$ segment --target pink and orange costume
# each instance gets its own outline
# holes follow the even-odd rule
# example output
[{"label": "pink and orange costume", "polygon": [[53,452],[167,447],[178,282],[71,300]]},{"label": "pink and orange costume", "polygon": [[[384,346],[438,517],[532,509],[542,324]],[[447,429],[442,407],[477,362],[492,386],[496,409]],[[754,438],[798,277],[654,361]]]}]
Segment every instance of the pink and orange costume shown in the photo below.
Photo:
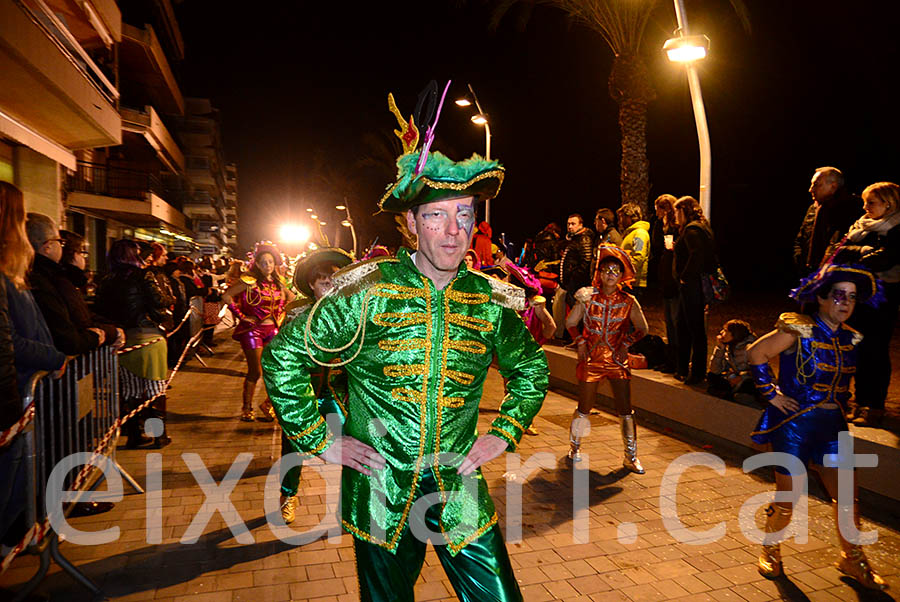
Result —
[{"label": "pink and orange costume", "polygon": [[[248,284],[248,288],[237,296],[234,301],[228,306],[236,318],[240,320],[231,337],[240,343],[242,349],[254,349],[264,347],[276,335],[285,315],[286,298],[282,287],[277,282],[256,282],[252,284]],[[275,323],[261,324],[270,317]],[[254,322],[247,318],[254,318]]]}]

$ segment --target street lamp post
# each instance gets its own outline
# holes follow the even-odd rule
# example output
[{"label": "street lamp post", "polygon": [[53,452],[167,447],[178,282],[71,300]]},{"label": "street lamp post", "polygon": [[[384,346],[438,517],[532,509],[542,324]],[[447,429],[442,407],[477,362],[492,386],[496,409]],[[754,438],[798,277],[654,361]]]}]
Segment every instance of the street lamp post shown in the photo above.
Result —
[{"label": "street lamp post", "polygon": [[689,36],[688,25],[683,0],[674,0],[679,37],[668,40],[664,47],[670,60],[684,63],[688,80],[699,143],[700,159],[699,203],[707,219],[711,218],[711,148],[706,115],[698,73],[694,63],[704,57],[710,41],[704,36]]},{"label": "street lamp post", "polygon": [[[491,156],[491,139],[490,124],[486,114],[481,107],[474,90],[471,84],[467,84],[468,89],[475,104],[477,114],[470,117],[471,121],[477,125],[484,127],[485,133],[485,159],[490,160]],[[491,199],[485,201],[485,221],[490,225],[490,207]],[[456,104],[461,107],[466,107],[472,104],[467,98],[456,99]]]},{"label": "street lamp post", "polygon": [[346,219],[340,222],[341,225],[350,229],[353,245],[352,255],[356,259],[357,251],[357,238],[354,225],[349,211],[349,207],[346,203],[346,198],[344,204],[334,207],[338,210],[344,210],[346,213]]}]

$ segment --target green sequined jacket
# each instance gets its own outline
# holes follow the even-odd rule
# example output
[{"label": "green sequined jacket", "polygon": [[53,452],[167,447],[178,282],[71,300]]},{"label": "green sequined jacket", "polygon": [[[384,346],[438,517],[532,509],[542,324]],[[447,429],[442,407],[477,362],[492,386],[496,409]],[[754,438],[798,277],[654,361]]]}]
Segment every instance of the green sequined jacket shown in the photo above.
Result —
[{"label": "green sequined jacket", "polygon": [[480,470],[464,478],[456,472],[477,436],[478,410],[486,374],[495,354],[508,391],[488,432],[506,441],[512,452],[542,405],[548,386],[548,368],[545,354],[531,336],[516,311],[525,308],[523,290],[461,267],[455,279],[440,291],[418,271],[409,254],[401,248],[397,258],[380,258],[351,266],[335,274],[335,291],[321,300],[306,319],[292,320],[265,349],[262,358],[266,387],[284,431],[298,451],[319,454],[329,446],[333,437],[318,410],[309,375],[319,368],[310,356],[324,363],[336,357],[346,362],[349,392],[345,433],[375,448],[387,461],[387,466],[370,477],[345,467],[342,477],[342,526],[356,537],[381,545],[393,552],[406,529],[421,473],[430,467],[442,492],[441,529],[453,555],[496,523],[497,515]]}]

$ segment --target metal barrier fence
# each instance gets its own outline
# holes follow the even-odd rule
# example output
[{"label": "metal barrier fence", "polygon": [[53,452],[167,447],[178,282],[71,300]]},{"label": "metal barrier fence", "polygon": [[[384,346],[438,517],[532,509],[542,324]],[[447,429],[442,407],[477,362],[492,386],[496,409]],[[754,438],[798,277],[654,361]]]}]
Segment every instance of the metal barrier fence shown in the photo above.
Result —
[{"label": "metal barrier fence", "polygon": [[[115,450],[118,436],[115,427],[120,415],[117,352],[106,346],[81,355],[68,362],[65,373],[59,379],[49,378],[47,372],[39,372],[32,377],[26,390],[25,405],[34,402],[34,428],[24,433],[26,444],[25,466],[26,474],[26,526],[40,525],[27,550],[40,555],[40,568],[17,594],[16,600],[23,599],[37,586],[47,573],[51,557],[74,578],[97,595],[99,589],[59,552],[59,536],[48,525],[47,491],[48,480],[53,469],[61,460],[75,453],[86,452],[102,462],[110,462],[136,491],[143,492],[137,482],[119,466],[115,459]],[[92,465],[89,470],[80,472],[74,480],[71,474],[65,479],[65,488],[76,491],[74,502],[102,481],[103,471]],[[68,513],[75,506],[67,505]]]}]

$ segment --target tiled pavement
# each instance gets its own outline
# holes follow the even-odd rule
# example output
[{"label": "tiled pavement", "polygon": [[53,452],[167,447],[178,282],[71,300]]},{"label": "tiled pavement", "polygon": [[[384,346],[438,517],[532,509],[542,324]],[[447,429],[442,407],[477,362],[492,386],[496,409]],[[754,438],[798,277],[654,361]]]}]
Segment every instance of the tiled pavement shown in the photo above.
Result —
[{"label": "tiled pavement", "polygon": [[[551,468],[534,470],[523,487],[521,539],[508,545],[526,601],[684,600],[757,601],[777,599],[828,601],[891,598],[862,591],[832,568],[836,543],[829,505],[811,498],[808,542],[784,545],[787,579],[773,582],[761,578],[754,569],[756,546],[748,544],[738,525],[738,509],[750,496],[772,490],[770,481],[743,473],[739,464],[726,458],[724,475],[704,466],[685,469],[674,497],[681,522],[695,532],[725,523],[725,536],[705,544],[680,543],[665,525],[660,510],[660,487],[670,462],[690,452],[716,453],[639,425],[639,453],[648,473],[639,477],[622,471],[619,427],[608,414],[595,414],[585,448],[589,455],[588,505],[576,516],[589,522],[586,544],[573,538],[572,468],[564,459],[572,400],[551,392],[536,423],[540,435],[525,437],[520,448],[524,460],[541,451],[549,454]],[[262,503],[266,476],[279,451],[278,431],[270,424],[238,422],[243,358],[232,341],[220,336],[216,356],[207,360],[208,370],[192,360],[176,378],[169,399],[171,445],[163,450],[161,543],[147,543],[146,498],[126,488],[124,497],[110,513],[72,520],[74,527],[91,531],[117,526],[121,534],[115,542],[95,547],[64,542],[61,551],[116,600],[187,600],[199,602],[303,600],[322,602],[358,599],[351,536],[320,537],[302,546],[281,542],[267,525]],[[229,497],[255,542],[248,545],[237,542],[220,514],[216,512],[193,545],[180,542],[206,498],[182,455],[196,453],[218,483],[241,452],[253,456]],[[330,523],[325,499],[335,493],[338,468],[321,465],[322,471],[304,469],[298,517],[292,528],[322,533]],[[871,559],[895,590],[900,587],[900,539],[896,530],[864,520],[865,528],[878,528],[879,542],[868,550]],[[435,554],[430,549],[417,588],[417,600],[455,600]],[[91,597],[55,564],[37,592],[68,602]],[[508,487],[506,459],[500,458],[483,469],[504,523]],[[0,580],[0,587],[15,588],[34,574],[37,558],[24,556]],[[493,418],[503,386],[498,374],[490,373],[480,421],[483,427]],[[118,462],[143,484],[145,480],[148,452],[119,450]]]}]

